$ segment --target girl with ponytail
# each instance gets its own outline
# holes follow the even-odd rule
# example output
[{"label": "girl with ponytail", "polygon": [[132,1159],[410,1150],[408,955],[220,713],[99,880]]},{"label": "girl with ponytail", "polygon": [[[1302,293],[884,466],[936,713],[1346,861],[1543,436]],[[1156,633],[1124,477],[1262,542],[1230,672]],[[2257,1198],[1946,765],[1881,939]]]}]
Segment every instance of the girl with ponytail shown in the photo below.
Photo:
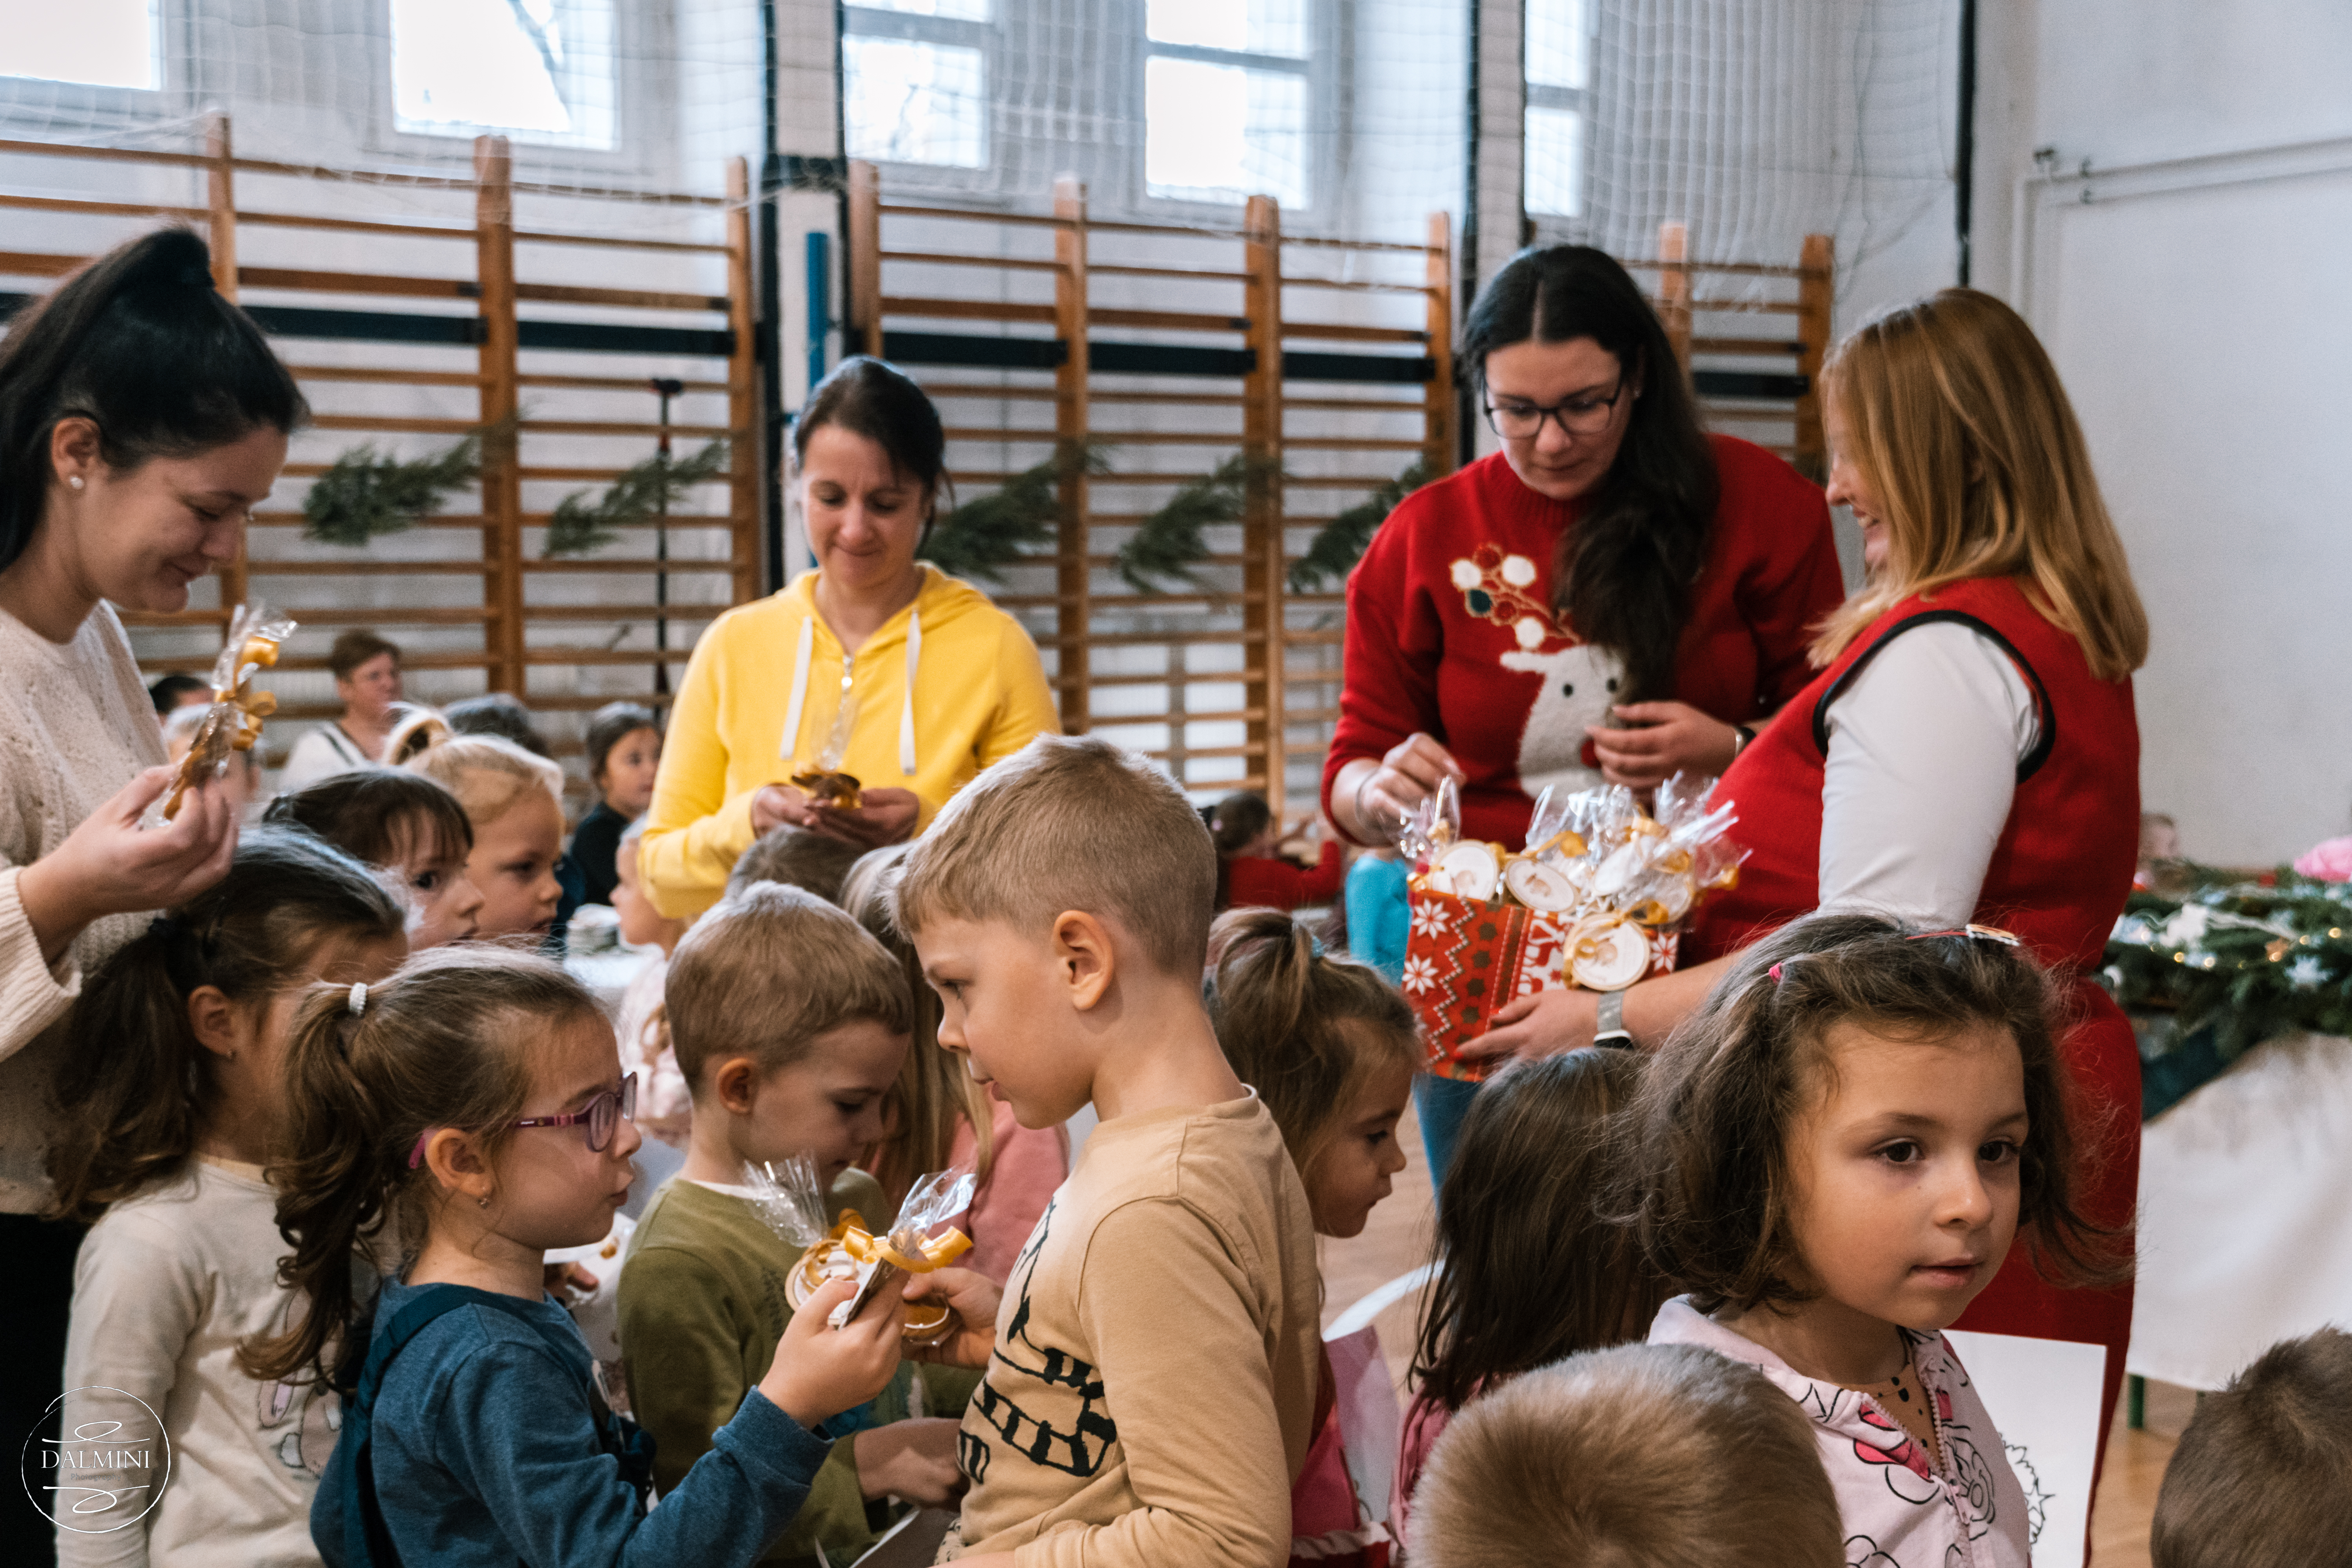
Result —
[{"label": "girl with ponytail", "polygon": [[152,1443],[158,1420],[175,1463],[160,1489],[59,1489],[58,1553],[65,1563],[171,1562],[193,1554],[260,1564],[312,1563],[307,1521],[317,1473],[331,1443],[329,1403],[258,1384],[236,1363],[238,1338],[280,1327],[289,1298],[276,1278],[276,1194],[264,1169],[280,1154],[287,1120],[285,1055],[294,1005],[309,984],[381,981],[405,955],[403,910],[361,864],[299,830],[264,829],[246,835],[226,876],[116,952],[89,984],[66,1025],[72,1052],[58,1077],[61,1131],[48,1155],[59,1216],[95,1224],[79,1250],[65,1362],[64,1431],[95,1430],[100,1422]]},{"label": "girl with ponytail", "polygon": [[[194,234],[173,229],[148,234],[92,262],[9,322],[0,343],[0,1254],[11,1259],[10,1289],[0,1297],[0,1431],[52,1435],[79,1227],[39,1218],[52,1204],[45,1170],[55,1075],[67,1049],[56,1026],[85,976],[144,928],[152,912],[182,903],[220,879],[234,849],[237,815],[229,790],[208,783],[163,829],[142,833],[136,821],[172,777],[163,744],[117,610],[184,611],[192,581],[238,554],[248,513],[274,486],[304,400],[251,320],[214,290],[209,251]],[[48,1551],[49,1526],[21,1507],[0,1515],[0,1560],[37,1560]]]},{"label": "girl with ponytail", "polygon": [[[586,1341],[542,1287],[545,1252],[604,1238],[633,1181],[635,1079],[623,1075],[613,1032],[594,997],[557,964],[504,948],[458,943],[425,952],[380,985],[315,985],[297,1013],[288,1062],[291,1113],[276,1217],[293,1251],[279,1272],[300,1300],[290,1327],[247,1340],[239,1357],[256,1377],[324,1384],[343,1394],[342,1425],[311,1515],[311,1540],[329,1564],[692,1563],[704,1568],[751,1563],[789,1524],[831,1447],[811,1428],[877,1394],[896,1370],[905,1304],[892,1292],[836,1331],[825,1318],[852,1293],[849,1280],[828,1283],[790,1321],[769,1372],[656,1511],[646,1511],[651,1444],[607,1406]],[[354,1276],[379,1258],[396,1266],[369,1303]]]},{"label": "girl with ponytail", "polygon": [[[1412,1011],[1395,988],[1370,965],[1324,954],[1310,931],[1283,910],[1234,910],[1213,924],[1210,946],[1215,958],[1213,1013],[1220,1042],[1237,1077],[1255,1091],[1278,1126],[1304,1185],[1318,1235],[1357,1237],[1406,1162],[1395,1132],[1422,1054]],[[1362,1507],[1347,1468],[1333,1369],[1327,1351],[1323,1358],[1311,1449],[1293,1489],[1293,1563],[1317,1563],[1320,1568],[1382,1568],[1388,1560],[1387,1533]]]}]

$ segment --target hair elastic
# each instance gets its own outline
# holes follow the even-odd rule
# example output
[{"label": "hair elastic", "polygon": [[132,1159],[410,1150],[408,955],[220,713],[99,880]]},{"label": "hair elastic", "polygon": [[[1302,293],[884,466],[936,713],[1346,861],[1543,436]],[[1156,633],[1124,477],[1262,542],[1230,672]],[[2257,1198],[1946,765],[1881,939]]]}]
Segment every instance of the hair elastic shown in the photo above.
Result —
[{"label": "hair elastic", "polygon": [[362,1016],[367,1000],[368,987],[364,982],[354,982],[351,987],[348,994],[347,1006],[349,1014],[354,1017]]},{"label": "hair elastic", "polygon": [[1768,970],[1768,976],[1777,986],[1783,979],[1782,963],[1777,963]]}]

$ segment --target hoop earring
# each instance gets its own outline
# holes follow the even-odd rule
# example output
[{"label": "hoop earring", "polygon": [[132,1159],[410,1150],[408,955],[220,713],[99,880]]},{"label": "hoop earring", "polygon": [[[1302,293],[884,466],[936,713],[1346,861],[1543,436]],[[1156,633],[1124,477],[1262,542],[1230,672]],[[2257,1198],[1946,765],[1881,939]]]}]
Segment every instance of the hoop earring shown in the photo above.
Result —
[{"label": "hoop earring", "polygon": [[485,1210],[490,1206],[490,1199],[487,1194],[478,1198],[478,1206]]}]

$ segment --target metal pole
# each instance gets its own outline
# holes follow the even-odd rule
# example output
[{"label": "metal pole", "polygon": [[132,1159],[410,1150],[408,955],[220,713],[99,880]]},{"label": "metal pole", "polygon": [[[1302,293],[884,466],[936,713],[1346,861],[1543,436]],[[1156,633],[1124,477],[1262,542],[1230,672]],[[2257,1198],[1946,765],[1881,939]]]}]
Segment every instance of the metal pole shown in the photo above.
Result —
[{"label": "metal pole", "polygon": [[1978,62],[1978,0],[1962,0],[1960,14],[1960,45],[1956,162],[1955,212],[1958,247],[1957,281],[1961,288],[1969,286],[1971,279],[1973,177]]},{"label": "metal pole", "polygon": [[[683,382],[676,379],[652,378],[649,384],[659,399],[657,458],[663,482],[657,493],[656,526],[656,653],[665,656],[668,649],[667,631],[667,523],[668,502],[667,479],[672,452],[670,426],[671,400],[684,392]],[[666,696],[670,689],[666,656],[656,664],[656,692]]]},{"label": "metal pole", "polygon": [[772,593],[782,588],[785,578],[783,500],[777,473],[783,427],[782,315],[780,274],[779,197],[785,183],[778,140],[779,57],[775,0],[762,0],[761,9],[763,37],[763,134],[757,226],[760,374],[762,441],[761,492],[764,498],[767,590]]}]

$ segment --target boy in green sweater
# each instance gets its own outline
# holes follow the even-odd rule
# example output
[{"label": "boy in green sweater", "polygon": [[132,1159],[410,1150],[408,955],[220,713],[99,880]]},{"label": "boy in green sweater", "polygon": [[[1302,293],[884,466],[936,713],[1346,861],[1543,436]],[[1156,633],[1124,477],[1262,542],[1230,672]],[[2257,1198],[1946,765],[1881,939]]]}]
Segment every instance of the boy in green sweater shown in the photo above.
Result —
[{"label": "boy in green sweater", "polygon": [[[828,1218],[852,1207],[877,1228],[893,1217],[880,1186],[850,1163],[882,1135],[882,1104],[908,1050],[911,1005],[899,963],[847,913],[800,889],[765,882],[740,890],[708,912],[678,944],[667,979],[666,1002],[675,1058],[694,1095],[688,1161],[650,1203],[632,1239],[618,1285],[621,1334],[634,1414],[656,1439],[655,1482],[664,1492],[675,1487],[765,1372],[791,1310],[784,1289],[796,1252],[764,1222],[741,1184],[744,1164],[808,1154],[829,1186]],[[853,1561],[887,1523],[885,1499],[945,1505],[959,1489],[953,1420],[895,1420],[837,1438],[797,1519],[761,1563],[814,1565],[820,1544],[835,1564]],[[904,1377],[877,1405],[884,1417],[905,1413]]]}]

